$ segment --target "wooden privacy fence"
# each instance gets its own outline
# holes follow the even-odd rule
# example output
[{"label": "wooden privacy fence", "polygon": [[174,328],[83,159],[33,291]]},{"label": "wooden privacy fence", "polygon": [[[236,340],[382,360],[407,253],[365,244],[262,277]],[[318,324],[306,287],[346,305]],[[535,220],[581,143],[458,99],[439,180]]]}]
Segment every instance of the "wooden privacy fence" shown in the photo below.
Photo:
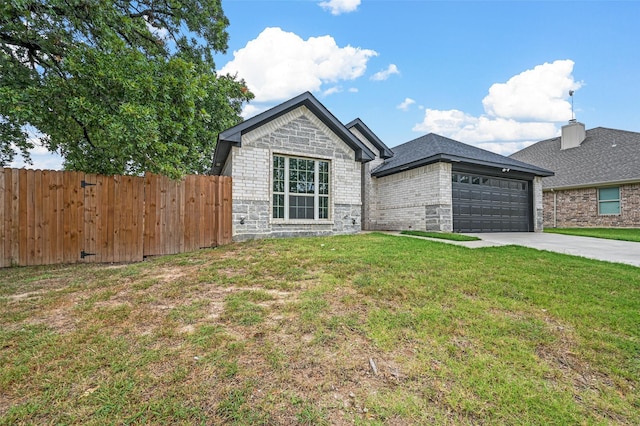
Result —
[{"label": "wooden privacy fence", "polygon": [[140,262],[145,256],[181,253],[231,242],[231,177],[189,175],[180,181],[148,173],[144,177],[126,176],[108,176],[70,172],[0,168],[0,267],[83,262]]}]

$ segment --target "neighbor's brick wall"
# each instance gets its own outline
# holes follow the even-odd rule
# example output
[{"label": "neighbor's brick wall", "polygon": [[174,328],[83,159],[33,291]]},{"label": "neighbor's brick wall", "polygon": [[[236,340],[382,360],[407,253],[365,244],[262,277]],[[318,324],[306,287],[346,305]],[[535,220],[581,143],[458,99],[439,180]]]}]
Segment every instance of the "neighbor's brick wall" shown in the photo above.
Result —
[{"label": "neighbor's brick wall", "polygon": [[[355,161],[355,153],[304,106],[279,117],[243,136],[242,147],[232,147],[233,193],[233,230],[234,240],[243,240],[270,236],[279,237],[298,235],[324,235],[336,233],[354,233],[359,231],[361,226],[361,163]],[[272,156],[278,154],[329,160],[331,180],[330,197],[332,210],[328,221],[286,222],[271,219]]]},{"label": "neighbor's brick wall", "polygon": [[[556,227],[640,227],[640,184],[620,185],[621,207],[621,215],[598,215],[597,188],[587,188],[555,191],[557,199],[556,216]],[[544,203],[544,227],[554,227],[554,193],[546,190],[543,195]]]},{"label": "neighbor's brick wall", "polygon": [[371,226],[378,230],[405,230],[452,231],[451,167],[449,163],[437,163],[379,178],[374,178],[374,186],[376,190],[376,206]]}]

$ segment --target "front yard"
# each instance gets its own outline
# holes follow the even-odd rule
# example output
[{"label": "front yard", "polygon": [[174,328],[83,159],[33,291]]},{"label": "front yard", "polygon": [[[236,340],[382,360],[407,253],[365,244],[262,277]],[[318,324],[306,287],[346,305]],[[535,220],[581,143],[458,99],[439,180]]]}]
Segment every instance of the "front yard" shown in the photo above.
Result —
[{"label": "front yard", "polygon": [[545,228],[543,232],[580,236],[609,239],[636,242],[640,242],[640,228]]},{"label": "front yard", "polygon": [[512,246],[472,249],[430,241],[377,234],[342,237],[256,241],[188,254],[156,258],[133,265],[85,265],[0,269],[0,424],[399,424],[640,424],[640,268],[595,261]]}]

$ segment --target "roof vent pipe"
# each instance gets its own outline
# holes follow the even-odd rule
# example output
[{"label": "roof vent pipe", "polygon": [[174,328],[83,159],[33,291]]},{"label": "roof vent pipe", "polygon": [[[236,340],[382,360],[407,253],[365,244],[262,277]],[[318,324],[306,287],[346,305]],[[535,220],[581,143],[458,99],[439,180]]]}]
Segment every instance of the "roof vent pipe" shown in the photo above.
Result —
[{"label": "roof vent pipe", "polygon": [[586,137],[585,124],[578,122],[574,119],[571,119],[568,124],[562,127],[561,132],[561,150],[563,150],[578,147],[583,142]]}]

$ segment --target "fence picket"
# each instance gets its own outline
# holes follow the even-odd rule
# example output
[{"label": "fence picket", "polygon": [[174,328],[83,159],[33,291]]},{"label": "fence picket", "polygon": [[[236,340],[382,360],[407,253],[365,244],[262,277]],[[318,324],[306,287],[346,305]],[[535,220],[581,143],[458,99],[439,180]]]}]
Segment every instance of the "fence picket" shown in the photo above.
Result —
[{"label": "fence picket", "polygon": [[[88,262],[129,262],[142,260],[144,256],[180,253],[231,242],[231,177],[187,176],[180,181],[149,173],[143,178],[132,176],[106,176],[73,172],[0,168],[0,266]],[[81,258],[81,251],[94,255]],[[88,184],[83,188],[81,184],[83,180]]]},{"label": "fence picket", "polygon": [[[6,219],[5,212],[7,210],[8,189],[6,185],[5,170],[4,168],[0,168],[0,194],[2,194],[2,198],[0,200],[0,222],[5,230],[10,230],[6,226]],[[10,247],[10,235],[8,232],[0,233],[0,253],[2,256],[0,259],[0,267],[10,266],[7,265],[8,259],[7,252],[7,247]]]},{"label": "fence picket", "polygon": [[51,172],[44,170],[41,173],[41,195],[42,203],[40,225],[41,223],[42,246],[41,256],[39,264],[51,264],[51,249],[52,226],[51,222],[53,217],[52,210],[52,192],[50,188],[50,178]]}]

